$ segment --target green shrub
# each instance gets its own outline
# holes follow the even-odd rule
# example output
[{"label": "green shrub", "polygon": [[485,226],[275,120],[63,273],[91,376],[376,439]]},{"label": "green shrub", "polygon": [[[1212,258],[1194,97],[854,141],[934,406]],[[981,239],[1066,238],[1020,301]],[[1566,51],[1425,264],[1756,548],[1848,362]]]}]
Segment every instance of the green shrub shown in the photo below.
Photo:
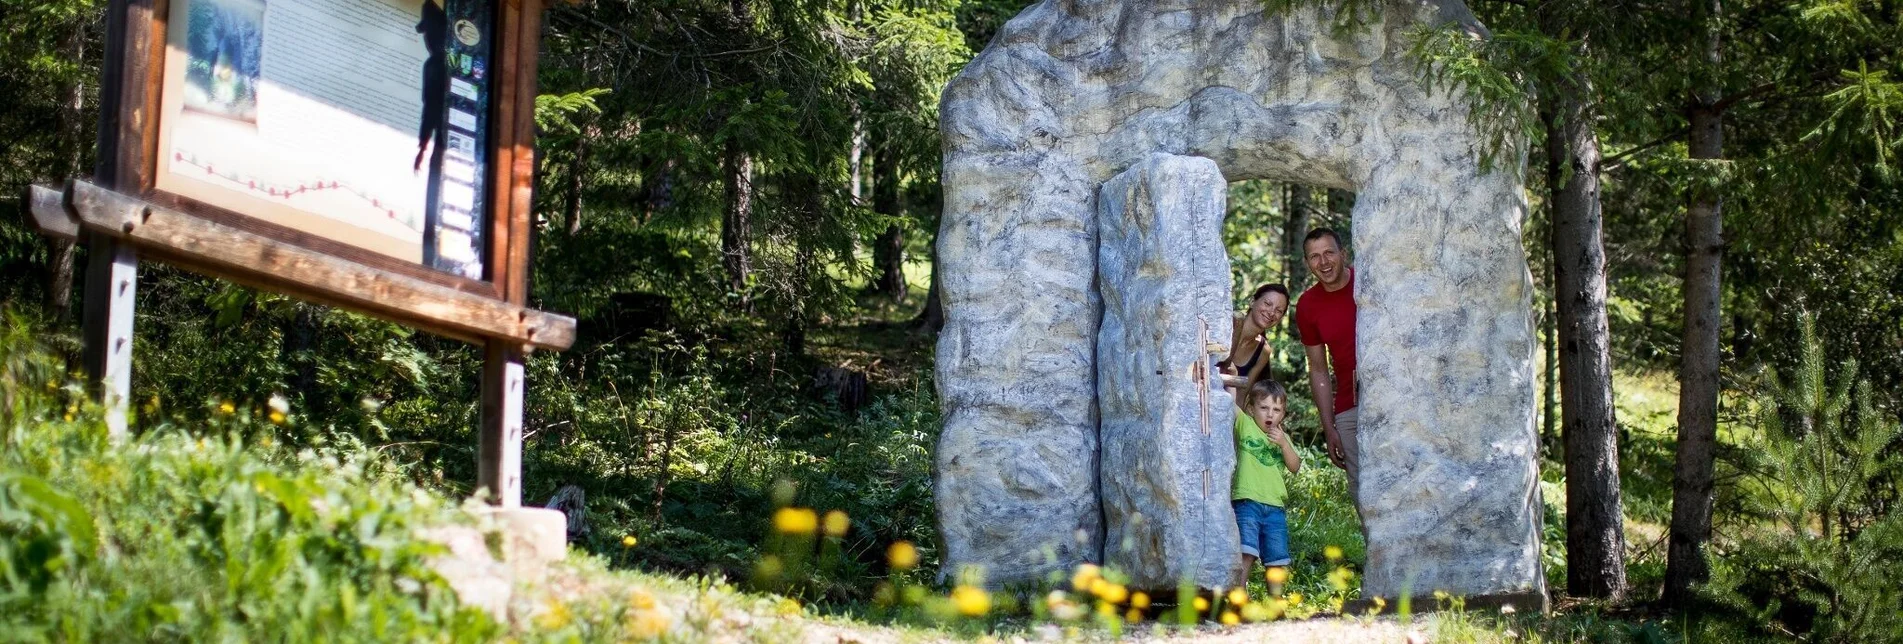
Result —
[{"label": "green shrub", "polygon": [[1903,454],[1896,448],[1903,426],[1874,406],[1868,382],[1858,380],[1856,360],[1845,361],[1833,383],[1827,378],[1823,350],[1808,319],[1802,323],[1799,361],[1783,379],[1774,375],[1760,409],[1761,439],[1739,450],[1736,465],[1748,478],[1740,510],[1745,535],[1731,552],[1714,557],[1710,595],[1723,605],[1762,624],[1779,623],[1789,630],[1807,633],[1813,640],[1841,642],[1903,640],[1903,593],[1896,581],[1903,578],[1903,518],[1892,507],[1895,479],[1903,470]]},{"label": "green shrub", "polygon": [[366,453],[307,450],[296,452],[240,439],[262,423],[236,407],[214,406],[213,418],[198,435],[160,421],[139,436],[117,442],[107,437],[98,409],[80,402],[81,388],[44,378],[57,371],[29,327],[12,318],[0,338],[0,398],[8,402],[0,461],[0,641],[242,641],[275,640],[374,641],[489,641],[502,632],[486,613],[459,606],[453,594],[425,562],[442,548],[417,537],[419,527],[453,520],[455,508],[401,480],[392,467]]}]

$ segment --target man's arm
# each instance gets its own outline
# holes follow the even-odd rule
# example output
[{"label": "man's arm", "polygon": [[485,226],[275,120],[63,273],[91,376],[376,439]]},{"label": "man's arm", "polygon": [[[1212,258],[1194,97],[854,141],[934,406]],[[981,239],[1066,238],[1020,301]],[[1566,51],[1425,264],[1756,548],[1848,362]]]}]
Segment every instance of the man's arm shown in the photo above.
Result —
[{"label": "man's arm", "polygon": [[1325,345],[1305,345],[1307,357],[1309,382],[1326,443],[1327,443],[1329,460],[1338,467],[1345,469],[1345,455],[1335,425],[1333,402],[1334,393],[1332,379],[1329,374]]}]

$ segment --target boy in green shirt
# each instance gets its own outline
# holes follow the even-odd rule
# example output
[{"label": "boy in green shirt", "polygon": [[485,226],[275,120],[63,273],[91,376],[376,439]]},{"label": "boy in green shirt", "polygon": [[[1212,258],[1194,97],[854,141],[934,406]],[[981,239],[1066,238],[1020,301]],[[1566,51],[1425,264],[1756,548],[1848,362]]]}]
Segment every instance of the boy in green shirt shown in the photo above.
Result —
[{"label": "boy in green shirt", "polygon": [[1245,578],[1258,559],[1269,569],[1287,566],[1290,562],[1285,504],[1287,496],[1283,468],[1291,474],[1299,471],[1301,462],[1282,425],[1286,412],[1286,390],[1271,379],[1256,381],[1247,391],[1241,413],[1236,414],[1234,426],[1237,452],[1232,501],[1239,528]]}]

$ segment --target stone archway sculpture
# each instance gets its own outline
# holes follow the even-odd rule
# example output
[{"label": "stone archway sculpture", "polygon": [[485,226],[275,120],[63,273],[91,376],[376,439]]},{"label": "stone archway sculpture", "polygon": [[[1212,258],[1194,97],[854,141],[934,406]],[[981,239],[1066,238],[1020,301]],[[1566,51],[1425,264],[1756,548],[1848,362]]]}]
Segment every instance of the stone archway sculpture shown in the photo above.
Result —
[{"label": "stone archway sculpture", "polygon": [[[1182,407],[1197,396],[1191,319],[1211,322],[1210,338],[1229,338],[1227,257],[1196,259],[1208,249],[1211,187],[1219,236],[1223,181],[1263,178],[1353,190],[1361,397],[1362,503],[1368,546],[1363,596],[1395,598],[1405,591],[1543,600],[1530,277],[1521,243],[1525,201],[1516,172],[1481,169],[1482,135],[1470,126],[1465,103],[1444,91],[1427,91],[1406,52],[1410,28],[1447,23],[1484,36],[1484,30],[1459,0],[1389,0],[1372,23],[1341,33],[1326,8],[1270,12],[1262,0],[1045,0],[1020,14],[947,86],[942,102],[944,211],[937,249],[946,321],[937,349],[937,380],[945,415],[934,475],[946,569],[982,566],[991,585],[1038,579],[1081,562],[1123,559],[1149,578],[1172,575],[1219,587],[1234,555],[1234,525],[1221,535],[1233,446],[1206,455],[1217,481],[1198,480],[1196,440],[1169,438],[1194,422]],[[1217,404],[1216,436],[1227,441],[1228,405]],[[1127,426],[1133,414],[1163,423],[1147,433]],[[1173,281],[1138,284],[1161,270]]]}]

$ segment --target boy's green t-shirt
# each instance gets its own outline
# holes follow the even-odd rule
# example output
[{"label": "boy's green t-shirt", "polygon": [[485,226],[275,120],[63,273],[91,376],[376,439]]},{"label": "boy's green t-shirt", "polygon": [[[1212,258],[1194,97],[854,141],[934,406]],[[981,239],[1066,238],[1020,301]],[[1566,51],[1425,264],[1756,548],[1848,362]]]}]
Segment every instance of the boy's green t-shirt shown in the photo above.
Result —
[{"label": "boy's green t-shirt", "polygon": [[1284,507],[1286,500],[1284,473],[1286,469],[1279,446],[1269,440],[1265,433],[1252,418],[1238,410],[1235,416],[1234,429],[1237,448],[1236,469],[1233,486],[1232,499],[1248,499],[1271,506]]}]

